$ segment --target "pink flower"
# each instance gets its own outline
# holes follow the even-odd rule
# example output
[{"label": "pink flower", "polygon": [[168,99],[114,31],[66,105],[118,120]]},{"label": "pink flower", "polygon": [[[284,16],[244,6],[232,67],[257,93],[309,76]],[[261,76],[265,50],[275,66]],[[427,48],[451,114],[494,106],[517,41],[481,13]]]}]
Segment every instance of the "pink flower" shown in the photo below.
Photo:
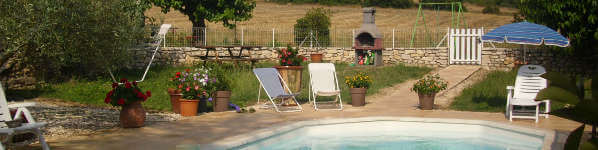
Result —
[{"label": "pink flower", "polygon": [[284,59],[282,59],[282,63],[285,63],[287,61]]},{"label": "pink flower", "polygon": [[183,88],[183,85],[179,85],[178,88],[181,89]]},{"label": "pink flower", "polygon": [[196,85],[195,88],[195,90],[199,90],[199,86]]},{"label": "pink flower", "polygon": [[190,87],[188,87],[187,86],[186,91],[190,91]]},{"label": "pink flower", "polygon": [[130,82],[126,82],[125,85],[126,88],[131,88],[131,83]]}]

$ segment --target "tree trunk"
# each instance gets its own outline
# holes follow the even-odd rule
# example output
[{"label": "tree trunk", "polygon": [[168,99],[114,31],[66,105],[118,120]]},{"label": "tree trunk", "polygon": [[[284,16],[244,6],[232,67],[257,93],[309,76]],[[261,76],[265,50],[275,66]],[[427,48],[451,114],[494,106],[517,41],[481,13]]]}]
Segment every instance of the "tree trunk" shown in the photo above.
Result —
[{"label": "tree trunk", "polygon": [[[202,18],[198,20],[200,21],[192,21],[193,26],[192,31],[192,46],[207,46],[203,43],[206,39],[204,32],[206,27],[205,20]],[[195,20],[194,19],[190,17],[189,19],[191,20]]]}]

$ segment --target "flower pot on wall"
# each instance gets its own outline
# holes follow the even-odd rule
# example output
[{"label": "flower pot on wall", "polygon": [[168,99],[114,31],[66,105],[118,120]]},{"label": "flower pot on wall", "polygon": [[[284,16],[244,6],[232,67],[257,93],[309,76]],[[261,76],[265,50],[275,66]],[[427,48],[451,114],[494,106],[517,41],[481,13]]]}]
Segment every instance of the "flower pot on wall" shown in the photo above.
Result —
[{"label": "flower pot on wall", "polygon": [[127,104],[123,106],[120,112],[120,122],[122,127],[125,128],[136,128],[144,126],[145,117],[146,117],[145,111],[141,104],[141,101],[135,101],[130,104]]},{"label": "flower pot on wall", "polygon": [[314,63],[320,63],[322,62],[323,54],[319,53],[313,53],[315,54],[310,54],[311,62]]},{"label": "flower pot on wall", "polygon": [[357,107],[364,106],[365,104],[365,95],[367,91],[367,89],[365,88],[350,88],[351,98],[351,103],[353,107]]},{"label": "flower pot on wall", "polygon": [[216,99],[213,101],[214,103],[213,107],[214,111],[214,112],[218,112],[227,111],[229,106],[228,104],[230,99],[231,93],[231,91],[216,91]]},{"label": "flower pot on wall", "polygon": [[198,108],[199,100],[189,100],[181,98],[182,99],[179,99],[180,108],[180,112],[181,116],[196,116]]},{"label": "flower pot on wall", "polygon": [[419,103],[420,109],[425,110],[431,110],[433,109],[434,101],[436,93],[424,94],[418,93],[419,99]]}]

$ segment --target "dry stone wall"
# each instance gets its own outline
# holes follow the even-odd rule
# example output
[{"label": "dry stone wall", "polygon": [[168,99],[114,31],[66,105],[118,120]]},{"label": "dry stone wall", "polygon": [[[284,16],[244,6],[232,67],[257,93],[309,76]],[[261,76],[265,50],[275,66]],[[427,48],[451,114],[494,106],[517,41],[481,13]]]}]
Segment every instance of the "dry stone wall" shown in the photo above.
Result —
[{"label": "dry stone wall", "polygon": [[[387,48],[383,50],[383,62],[386,64],[392,64],[401,63],[411,65],[435,67],[445,67],[449,65],[448,48],[444,47],[438,48]],[[485,69],[494,70],[510,70],[518,64],[523,63],[522,49],[502,48],[484,48],[482,51],[482,61],[480,65]],[[529,64],[540,64],[546,67],[550,70],[561,71],[577,71],[573,68],[578,68],[579,64],[569,57],[556,54],[553,51],[540,49],[528,49],[526,59]],[[206,49],[187,47],[166,47],[159,50],[154,61],[158,64],[177,65],[191,64],[195,62],[201,62],[201,56],[205,56]],[[323,54],[324,61],[335,62],[353,63],[355,55],[354,50],[350,48],[328,47],[330,48],[322,48],[318,50],[313,48],[300,48],[299,54],[309,58],[309,54],[316,52]],[[269,61],[276,61],[278,58],[277,50],[285,47],[264,47],[260,48],[254,48],[248,51],[244,50],[242,55],[252,58],[263,58]],[[135,67],[144,67],[150,59],[154,49],[155,48],[149,47],[144,49],[137,49],[133,51],[138,58]],[[210,51],[209,56],[229,56],[228,52],[226,48],[216,48],[216,51]],[[230,48],[234,55],[238,55],[240,48]]]}]

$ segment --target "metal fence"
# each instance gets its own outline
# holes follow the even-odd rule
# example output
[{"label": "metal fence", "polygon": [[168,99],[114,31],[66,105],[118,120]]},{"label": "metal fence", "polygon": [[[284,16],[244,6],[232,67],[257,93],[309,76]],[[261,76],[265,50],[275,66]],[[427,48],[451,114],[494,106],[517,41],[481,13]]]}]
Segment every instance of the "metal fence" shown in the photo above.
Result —
[{"label": "metal fence", "polygon": [[[307,47],[343,47],[345,48],[352,47],[354,42],[354,37],[358,29],[331,29],[327,31],[310,30],[296,30],[292,28],[271,28],[249,27],[238,27],[235,29],[211,28],[202,28],[184,29],[175,27],[170,29],[166,36],[164,47],[188,47],[211,46],[247,46],[270,47],[280,47],[288,45]],[[446,47],[447,39],[446,35],[449,29],[445,27],[428,29],[419,28],[414,32],[413,28],[401,28],[389,29],[383,28],[378,30],[383,34],[383,47],[388,48],[415,48]],[[510,47],[513,45],[499,44],[493,44],[497,47]],[[324,33],[328,32],[328,36],[317,33]],[[485,33],[491,30],[484,28]],[[492,45],[484,44],[485,47]],[[309,35],[313,35],[312,39]]]}]

